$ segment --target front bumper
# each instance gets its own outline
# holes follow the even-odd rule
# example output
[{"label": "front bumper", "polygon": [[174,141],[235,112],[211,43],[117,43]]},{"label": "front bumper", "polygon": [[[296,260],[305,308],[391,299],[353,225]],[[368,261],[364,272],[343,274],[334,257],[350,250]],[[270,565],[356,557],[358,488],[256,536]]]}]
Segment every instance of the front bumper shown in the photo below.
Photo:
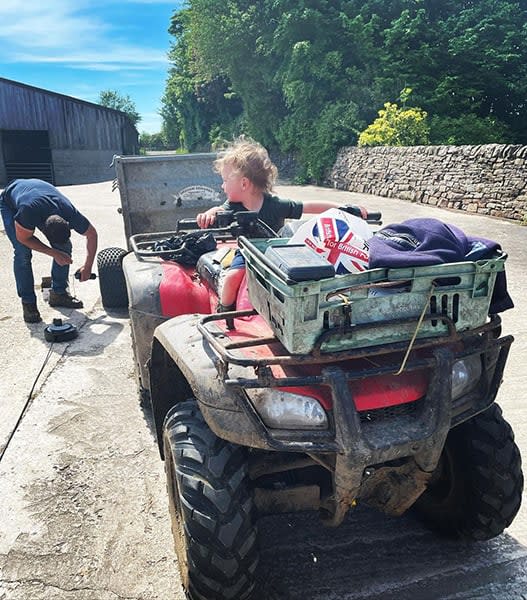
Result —
[{"label": "front bumper", "polygon": [[[404,511],[424,489],[428,476],[436,467],[450,429],[488,408],[496,398],[513,336],[499,338],[500,320],[496,316],[490,323],[475,331],[458,334],[455,341],[433,340],[429,347],[413,353],[405,366],[405,373],[425,369],[430,373],[427,393],[421,400],[388,410],[359,412],[355,406],[349,384],[351,380],[363,380],[397,372],[400,366],[400,345],[395,344],[377,351],[394,356],[393,364],[359,370],[346,370],[336,361],[328,361],[317,376],[275,379],[268,365],[259,361],[253,366],[245,359],[236,359],[234,355],[218,351],[216,342],[196,331],[197,318],[177,323],[177,341],[174,324],[170,321],[158,328],[155,335],[166,350],[170,352],[197,399],[205,419],[215,434],[236,444],[273,451],[305,453],[319,461],[322,456],[333,475],[334,493],[325,506],[332,522],[337,523],[361,493],[366,471],[372,466],[400,463],[410,458],[413,466],[406,475],[405,499],[387,498],[383,510],[394,513]],[[323,385],[331,388],[332,406],[329,430],[322,431],[277,430],[266,427],[245,393],[246,388]],[[473,355],[480,356],[482,361],[482,375],[475,389],[454,401],[451,396],[451,380],[452,366],[455,361]],[[185,348],[174,348],[183,341]],[[375,349],[368,349],[368,357],[374,353]]]}]

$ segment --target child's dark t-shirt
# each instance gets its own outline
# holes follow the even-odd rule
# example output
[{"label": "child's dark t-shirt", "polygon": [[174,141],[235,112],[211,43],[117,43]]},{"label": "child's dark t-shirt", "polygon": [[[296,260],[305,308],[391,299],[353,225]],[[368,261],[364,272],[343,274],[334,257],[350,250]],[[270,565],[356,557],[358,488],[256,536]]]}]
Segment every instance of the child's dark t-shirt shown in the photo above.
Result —
[{"label": "child's dark t-shirt", "polygon": [[[284,225],[285,219],[289,218],[294,219],[298,219],[302,216],[303,210],[303,204],[300,202],[282,199],[265,192],[262,206],[258,214],[258,218],[276,232]],[[235,212],[247,211],[243,204],[227,201],[221,207],[225,210],[231,210]]]}]

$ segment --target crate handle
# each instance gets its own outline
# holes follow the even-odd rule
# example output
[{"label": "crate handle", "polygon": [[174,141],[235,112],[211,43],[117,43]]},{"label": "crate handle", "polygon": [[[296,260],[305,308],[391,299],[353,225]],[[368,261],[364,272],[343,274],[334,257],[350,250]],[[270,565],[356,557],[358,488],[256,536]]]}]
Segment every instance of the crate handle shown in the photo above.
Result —
[{"label": "crate handle", "polygon": [[421,326],[428,308],[431,298],[435,288],[435,282],[433,281],[428,295],[422,311],[417,323],[414,333],[410,341],[406,352],[400,367],[398,371],[394,374],[397,376],[403,372],[407,362],[417,336],[419,330]]},{"label": "crate handle", "polygon": [[450,286],[450,287],[459,285],[462,281],[461,277],[457,276],[453,275],[455,276],[448,276],[436,278],[433,281],[434,284],[438,286]]},{"label": "crate handle", "polygon": [[410,278],[409,280],[385,281],[376,281],[349,286],[331,291],[326,296],[326,301],[331,301],[333,298],[338,297],[342,298],[346,292],[352,292],[365,289],[386,288],[401,287],[407,286],[413,282]]}]

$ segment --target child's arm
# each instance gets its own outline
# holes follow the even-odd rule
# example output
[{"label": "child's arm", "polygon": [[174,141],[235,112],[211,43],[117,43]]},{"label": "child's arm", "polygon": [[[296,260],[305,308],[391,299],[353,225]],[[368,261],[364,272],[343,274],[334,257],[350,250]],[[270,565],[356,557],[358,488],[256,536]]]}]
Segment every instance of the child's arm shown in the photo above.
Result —
[{"label": "child's arm", "polygon": [[[319,214],[331,208],[336,208],[344,210],[355,216],[365,219],[369,218],[367,209],[361,206],[348,204],[343,204],[331,201],[307,201],[303,203],[303,213],[310,213]],[[374,213],[374,215],[380,215],[380,213]],[[373,218],[379,218],[381,217],[372,217]]]},{"label": "child's arm", "polygon": [[338,208],[342,207],[342,204],[337,202],[331,201],[318,201],[303,201],[303,213],[307,213],[318,214],[332,208]]},{"label": "child's arm", "polygon": [[201,228],[207,228],[211,226],[215,221],[217,213],[226,209],[222,206],[215,206],[202,213],[199,213],[196,217],[197,224]]}]

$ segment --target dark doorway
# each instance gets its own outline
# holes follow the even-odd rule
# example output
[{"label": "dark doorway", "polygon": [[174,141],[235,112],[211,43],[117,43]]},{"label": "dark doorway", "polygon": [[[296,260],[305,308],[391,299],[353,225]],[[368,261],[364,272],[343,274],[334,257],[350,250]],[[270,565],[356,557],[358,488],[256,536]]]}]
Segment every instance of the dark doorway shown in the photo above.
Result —
[{"label": "dark doorway", "polygon": [[8,183],[16,178],[38,178],[54,184],[54,177],[52,159],[48,131],[42,130],[3,130],[1,139]]}]

